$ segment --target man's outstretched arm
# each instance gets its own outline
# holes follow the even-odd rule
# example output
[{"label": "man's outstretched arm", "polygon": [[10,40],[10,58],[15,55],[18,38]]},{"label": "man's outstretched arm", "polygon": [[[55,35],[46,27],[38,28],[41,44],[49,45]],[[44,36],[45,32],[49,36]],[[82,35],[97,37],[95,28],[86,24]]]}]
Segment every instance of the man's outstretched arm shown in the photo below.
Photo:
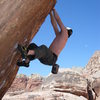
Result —
[{"label": "man's outstretched arm", "polygon": [[61,29],[61,30],[65,29],[65,27],[60,18],[57,12],[56,11],[54,7],[53,10],[54,16],[58,24]]},{"label": "man's outstretched arm", "polygon": [[59,33],[59,31],[57,25],[56,20],[53,15],[52,12],[50,12],[50,16],[52,25],[56,35],[60,34]]}]

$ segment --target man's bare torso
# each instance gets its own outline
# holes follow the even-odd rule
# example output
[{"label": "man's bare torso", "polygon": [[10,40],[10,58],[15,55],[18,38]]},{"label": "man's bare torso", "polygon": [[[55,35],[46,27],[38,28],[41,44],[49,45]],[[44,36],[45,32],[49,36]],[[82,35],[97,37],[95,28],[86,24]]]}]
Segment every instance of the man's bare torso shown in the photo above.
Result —
[{"label": "man's bare torso", "polygon": [[58,34],[52,43],[49,48],[50,48],[50,50],[58,56],[62,50],[65,46],[68,38],[68,32],[65,28],[63,31],[59,32],[59,36]]}]

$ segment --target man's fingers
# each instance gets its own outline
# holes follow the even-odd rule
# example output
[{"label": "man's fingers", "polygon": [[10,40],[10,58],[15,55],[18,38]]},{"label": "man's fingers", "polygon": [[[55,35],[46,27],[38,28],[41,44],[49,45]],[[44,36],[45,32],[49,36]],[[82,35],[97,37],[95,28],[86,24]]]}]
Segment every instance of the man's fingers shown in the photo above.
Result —
[{"label": "man's fingers", "polygon": [[52,9],[55,10],[55,8]]},{"label": "man's fingers", "polygon": [[53,9],[53,12],[56,11],[54,7]]}]

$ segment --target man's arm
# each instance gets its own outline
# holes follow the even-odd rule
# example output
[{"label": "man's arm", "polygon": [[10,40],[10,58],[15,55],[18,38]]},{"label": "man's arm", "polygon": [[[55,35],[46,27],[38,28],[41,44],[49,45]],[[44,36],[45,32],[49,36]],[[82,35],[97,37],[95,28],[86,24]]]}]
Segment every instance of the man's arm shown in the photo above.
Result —
[{"label": "man's arm", "polygon": [[56,35],[60,34],[59,33],[59,32],[56,21],[52,13],[53,12],[50,12],[50,16],[52,25]]},{"label": "man's arm", "polygon": [[54,7],[53,10],[54,16],[58,24],[61,29],[61,30],[65,29],[65,27],[60,18],[57,12],[56,11]]}]

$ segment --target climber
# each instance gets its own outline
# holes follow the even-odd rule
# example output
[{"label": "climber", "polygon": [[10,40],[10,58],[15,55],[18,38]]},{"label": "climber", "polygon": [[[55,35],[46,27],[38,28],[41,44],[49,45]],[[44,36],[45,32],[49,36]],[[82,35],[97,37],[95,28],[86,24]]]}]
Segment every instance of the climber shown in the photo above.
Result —
[{"label": "climber", "polygon": [[[25,57],[25,60],[21,61],[18,61],[17,64],[18,66],[22,66],[29,67],[29,65],[30,61],[36,59],[36,58],[39,59],[40,62],[44,64],[53,66],[52,68],[52,72],[53,74],[57,74],[59,66],[60,65],[56,64],[57,59],[60,53],[65,46],[66,43],[68,38],[70,37],[72,33],[72,29],[64,26],[62,22],[55,9],[53,7],[53,9],[50,13],[51,22],[54,30],[55,32],[56,37],[55,38],[51,44],[49,48],[44,45],[38,46],[36,44],[32,43],[28,46],[27,51],[27,53]],[[57,24],[58,24],[61,30],[60,32],[58,29]]]}]

